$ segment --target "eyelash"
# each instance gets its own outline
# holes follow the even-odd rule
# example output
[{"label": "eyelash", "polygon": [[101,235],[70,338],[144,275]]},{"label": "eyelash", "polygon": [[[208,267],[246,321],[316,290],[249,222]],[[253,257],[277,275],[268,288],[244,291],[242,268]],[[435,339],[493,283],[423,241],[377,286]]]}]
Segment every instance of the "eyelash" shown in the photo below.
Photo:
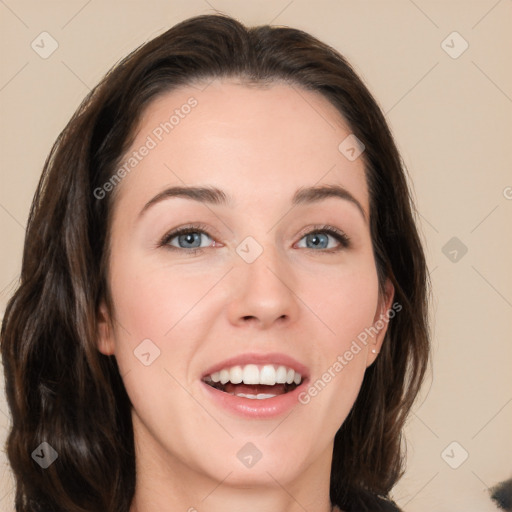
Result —
[{"label": "eyelash", "polygon": [[[158,247],[165,247],[173,251],[184,251],[191,255],[200,253],[206,249],[205,247],[197,248],[180,248],[169,245],[170,241],[178,236],[193,233],[202,233],[213,239],[207,231],[208,227],[202,224],[192,224],[190,225],[179,228],[165,235],[158,244]],[[338,241],[341,247],[333,249],[326,249],[320,250],[305,248],[315,252],[330,253],[330,254],[338,252],[351,246],[351,240],[346,234],[334,226],[328,225],[324,225],[322,226],[316,226],[311,230],[303,234],[300,240],[309,235],[316,233],[322,233],[330,235]]]}]

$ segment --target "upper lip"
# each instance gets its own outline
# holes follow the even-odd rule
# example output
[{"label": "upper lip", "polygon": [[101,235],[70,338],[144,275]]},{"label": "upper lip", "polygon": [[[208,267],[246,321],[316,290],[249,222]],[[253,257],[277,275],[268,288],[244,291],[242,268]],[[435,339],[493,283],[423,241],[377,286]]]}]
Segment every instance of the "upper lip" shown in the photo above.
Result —
[{"label": "upper lip", "polygon": [[237,365],[242,366],[250,364],[263,365],[268,364],[272,364],[285,366],[294,370],[300,374],[303,380],[309,376],[309,372],[307,367],[292,357],[283,353],[246,353],[222,361],[215,364],[203,373],[202,379],[220,370],[230,368]]}]

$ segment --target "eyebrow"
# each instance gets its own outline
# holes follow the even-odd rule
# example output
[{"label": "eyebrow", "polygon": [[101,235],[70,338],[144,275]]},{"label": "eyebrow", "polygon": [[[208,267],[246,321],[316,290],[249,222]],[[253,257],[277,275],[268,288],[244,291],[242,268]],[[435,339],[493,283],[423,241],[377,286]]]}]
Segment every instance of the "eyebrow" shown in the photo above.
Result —
[{"label": "eyebrow", "polygon": [[[139,213],[139,218],[152,206],[164,200],[174,198],[184,198],[204,203],[208,203],[214,205],[226,205],[232,207],[235,202],[231,196],[220,189],[212,186],[175,186],[163,190],[147,202]],[[327,185],[308,187],[301,187],[295,192],[292,198],[292,205],[295,206],[317,203],[328,198],[338,198],[349,202],[356,206],[365,221],[367,220],[365,212],[360,202],[346,189],[340,185],[331,184]]]}]

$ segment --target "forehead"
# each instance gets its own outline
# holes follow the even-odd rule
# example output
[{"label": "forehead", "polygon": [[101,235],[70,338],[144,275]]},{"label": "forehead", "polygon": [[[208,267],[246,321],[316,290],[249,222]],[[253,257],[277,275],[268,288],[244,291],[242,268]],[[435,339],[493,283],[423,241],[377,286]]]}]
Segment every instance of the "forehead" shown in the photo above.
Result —
[{"label": "forehead", "polygon": [[121,184],[120,195],[147,195],[160,191],[164,186],[197,184],[213,185],[246,202],[251,201],[278,199],[302,186],[326,183],[339,183],[353,193],[367,210],[368,201],[363,159],[348,160],[338,147],[351,133],[350,128],[336,108],[318,92],[308,91],[293,85],[277,83],[264,87],[247,86],[233,81],[215,80],[206,85],[184,87],[162,94],[147,106],[139,124],[134,142],[123,158],[124,162],[144,147],[149,147]]}]

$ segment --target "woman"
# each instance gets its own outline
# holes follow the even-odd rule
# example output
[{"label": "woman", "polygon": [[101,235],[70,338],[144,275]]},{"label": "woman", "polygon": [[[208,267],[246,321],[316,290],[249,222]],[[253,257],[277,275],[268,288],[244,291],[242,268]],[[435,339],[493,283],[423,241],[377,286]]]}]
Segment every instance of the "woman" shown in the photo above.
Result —
[{"label": "woman", "polygon": [[29,217],[20,285],[6,308],[1,337],[7,396],[13,419],[6,450],[16,479],[16,511],[99,511],[148,512],[165,510],[250,511],[355,511],[398,510],[388,495],[402,473],[401,431],[429,363],[428,276],[403,167],[385,118],[369,92],[340,53],[300,30],[265,26],[248,29],[228,16],[213,15],[188,19],[141,47],[120,62],[86,98],[56,142],[46,162]]}]

